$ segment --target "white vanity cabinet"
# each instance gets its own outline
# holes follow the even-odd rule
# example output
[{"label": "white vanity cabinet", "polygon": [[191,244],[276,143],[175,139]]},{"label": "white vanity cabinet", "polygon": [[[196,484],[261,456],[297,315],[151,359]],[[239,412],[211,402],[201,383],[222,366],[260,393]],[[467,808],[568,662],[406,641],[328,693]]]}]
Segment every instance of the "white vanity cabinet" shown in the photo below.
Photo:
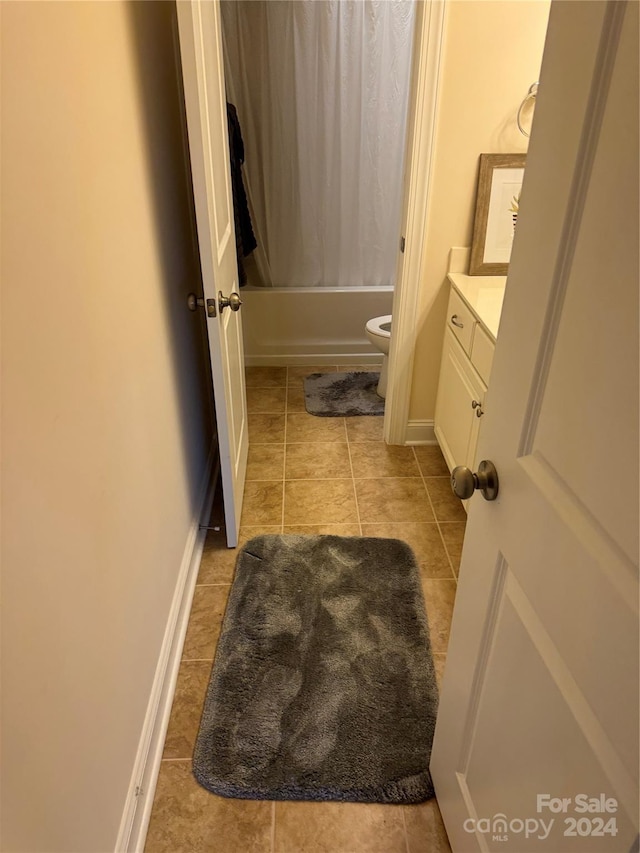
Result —
[{"label": "white vanity cabinet", "polygon": [[502,277],[471,277],[459,273],[448,275],[451,285],[435,413],[435,433],[450,470],[460,464],[476,470],[476,452],[498,328],[506,279]]}]

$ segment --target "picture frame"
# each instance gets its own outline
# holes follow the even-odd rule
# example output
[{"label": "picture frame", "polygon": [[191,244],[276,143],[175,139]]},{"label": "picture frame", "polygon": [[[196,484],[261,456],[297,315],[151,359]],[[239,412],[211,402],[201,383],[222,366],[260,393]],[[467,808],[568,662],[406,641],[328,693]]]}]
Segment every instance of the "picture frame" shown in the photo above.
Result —
[{"label": "picture frame", "polygon": [[479,168],[472,242],[469,269],[469,276],[507,275],[511,250],[517,219],[520,194],[526,162],[526,154],[481,154]]}]

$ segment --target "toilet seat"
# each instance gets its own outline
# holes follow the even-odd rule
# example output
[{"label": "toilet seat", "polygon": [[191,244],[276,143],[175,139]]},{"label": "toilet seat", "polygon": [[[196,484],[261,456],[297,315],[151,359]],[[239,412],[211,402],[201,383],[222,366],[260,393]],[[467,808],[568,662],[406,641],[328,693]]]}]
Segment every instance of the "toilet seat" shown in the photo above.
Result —
[{"label": "toilet seat", "polygon": [[366,331],[373,335],[384,338],[390,338],[391,332],[391,327],[392,315],[383,315],[370,319],[366,324]]}]

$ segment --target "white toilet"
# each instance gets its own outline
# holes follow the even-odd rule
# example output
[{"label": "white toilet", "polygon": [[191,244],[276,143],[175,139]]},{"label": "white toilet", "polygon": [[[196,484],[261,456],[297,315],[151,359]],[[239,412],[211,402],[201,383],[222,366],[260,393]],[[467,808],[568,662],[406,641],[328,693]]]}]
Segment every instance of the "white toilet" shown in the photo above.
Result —
[{"label": "white toilet", "polygon": [[383,353],[383,361],[377,388],[377,392],[380,397],[385,398],[387,387],[388,357],[389,352],[392,320],[392,315],[384,315],[371,319],[366,323],[365,330],[368,339],[377,350]]}]

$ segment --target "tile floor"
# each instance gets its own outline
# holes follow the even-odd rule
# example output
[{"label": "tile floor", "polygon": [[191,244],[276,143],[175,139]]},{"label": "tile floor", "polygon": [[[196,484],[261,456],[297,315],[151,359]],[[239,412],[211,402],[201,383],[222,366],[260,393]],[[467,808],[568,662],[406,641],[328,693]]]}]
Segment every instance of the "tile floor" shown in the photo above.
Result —
[{"label": "tile floor", "polygon": [[[343,367],[247,368],[250,450],[239,542],[266,532],[324,533],[402,538],[412,546],[420,565],[438,679],[443,673],[466,515],[460,503],[450,492],[448,471],[438,447],[396,447],[383,444],[381,417],[319,418],[305,413],[302,380],[309,372],[347,369]],[[263,802],[223,799],[207,792],[191,776],[191,756],[237,553],[225,547],[224,533],[208,533],[196,587],[146,844],[146,853],[349,853],[442,853],[450,849],[435,799],[417,807],[326,803]],[[221,510],[216,504],[211,518],[219,523]]]}]

